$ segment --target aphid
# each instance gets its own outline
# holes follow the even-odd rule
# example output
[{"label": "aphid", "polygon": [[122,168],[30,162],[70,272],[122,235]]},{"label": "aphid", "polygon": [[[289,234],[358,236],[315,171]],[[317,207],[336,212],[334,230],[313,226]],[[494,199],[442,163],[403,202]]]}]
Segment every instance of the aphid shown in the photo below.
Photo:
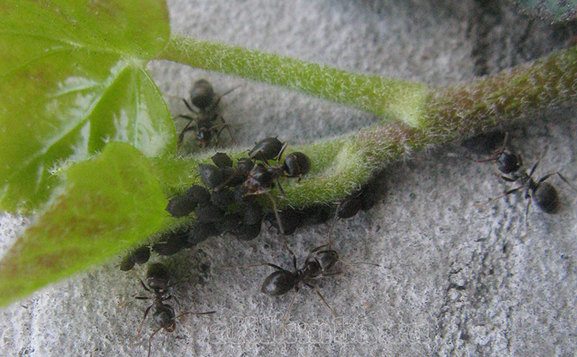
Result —
[{"label": "aphid", "polygon": [[213,189],[221,186],[225,181],[225,177],[223,173],[222,169],[216,166],[208,164],[199,164],[199,174],[202,181],[208,188]]},{"label": "aphid", "polygon": [[[276,216],[274,213],[269,213],[265,215],[265,219],[268,223],[279,231],[279,232],[285,235],[290,235],[294,233],[297,228],[301,227],[304,223],[307,217],[305,216],[304,211],[300,211],[292,208],[286,208],[281,211],[280,210]],[[279,219],[283,227],[283,231],[281,232],[278,223]]]},{"label": "aphid", "polygon": [[254,224],[250,225],[246,224],[242,224],[233,232],[232,233],[237,239],[246,241],[251,240],[255,238],[260,234],[262,223],[261,222]]},{"label": "aphid", "polygon": [[310,161],[308,157],[304,153],[298,152],[292,152],[285,157],[283,165],[283,170],[286,177],[297,177],[300,179],[304,175],[310,171]]},{"label": "aphid", "polygon": [[210,200],[210,194],[203,186],[193,185],[184,193],[180,195],[173,196],[169,201],[167,205],[166,210],[174,217],[182,217],[187,215],[191,213],[196,208],[198,204],[204,204]]},{"label": "aphid", "polygon": [[251,170],[254,166],[254,160],[247,158],[240,158],[237,162],[236,167],[225,167],[221,168],[223,175],[224,180],[221,184],[214,188],[215,193],[216,192],[221,190],[225,187],[235,187],[241,185],[246,179]]},{"label": "aphid", "polygon": [[[190,93],[190,101],[192,105],[184,98],[183,101],[188,109],[192,112],[193,116],[187,115],[178,115],[190,121],[183,129],[179,135],[179,144],[183,141],[185,133],[192,130],[196,131],[196,139],[200,147],[207,147],[212,142],[218,140],[222,130],[227,129],[233,141],[235,141],[229,126],[225,121],[223,117],[217,113],[217,107],[222,97],[231,92],[234,88],[226,92],[220,96],[215,95],[212,85],[207,80],[201,79],[194,83]],[[219,119],[223,123],[216,124]]]},{"label": "aphid", "polygon": [[211,196],[211,202],[216,206],[222,209],[226,210],[230,205],[234,204],[235,200],[234,193],[233,191],[227,188],[217,191],[213,192]]},{"label": "aphid", "polygon": [[216,166],[222,169],[223,168],[228,167],[232,167],[233,165],[232,159],[225,153],[217,152],[216,154],[211,157],[211,159]]},{"label": "aphid", "polygon": [[264,213],[262,207],[257,201],[253,200],[243,205],[241,210],[242,216],[242,222],[247,225],[254,225],[263,221]]},{"label": "aphid", "polygon": [[209,238],[210,237],[218,235],[219,231],[216,226],[212,223],[202,223],[197,221],[193,225],[188,232],[187,243],[186,247],[191,247]]},{"label": "aphid", "polygon": [[286,143],[282,143],[277,137],[268,137],[254,144],[256,145],[249,151],[249,158],[259,160],[265,162],[269,160],[277,159],[281,156],[283,151],[286,146]]},{"label": "aphid", "polygon": [[487,155],[495,151],[501,143],[503,143],[506,137],[506,133],[499,131],[490,132],[478,135],[465,140],[462,142],[462,146],[474,153],[480,155]]},{"label": "aphid", "polygon": [[356,215],[361,210],[365,211],[371,208],[376,204],[378,195],[379,195],[377,191],[380,191],[380,187],[378,187],[374,180],[366,184],[358,191],[341,201],[338,206],[336,212],[336,217],[343,219],[350,218]]},{"label": "aphid", "polygon": [[[261,288],[261,292],[271,296],[280,296],[294,289],[297,293],[303,285],[308,287],[314,290],[322,301],[329,309],[333,315],[336,315],[334,311],[326,301],[316,285],[314,283],[315,279],[334,274],[331,270],[339,260],[339,256],[337,252],[326,245],[322,245],[313,249],[308,255],[301,269],[297,268],[297,258],[290,248],[286,247],[292,256],[293,266],[294,270],[290,271],[271,263],[265,264],[274,268],[275,272],[271,273],[264,281]],[[286,317],[294,301],[295,295],[285,316]]]},{"label": "aphid", "polygon": [[196,217],[198,222],[205,223],[218,223],[224,216],[224,211],[220,208],[212,203],[208,203],[203,205],[199,205],[195,210]]},{"label": "aphid", "polygon": [[336,213],[337,217],[343,219],[350,218],[354,216],[361,210],[362,206],[362,201],[360,197],[360,192],[346,198],[342,201],[338,205]]},{"label": "aphid", "polygon": [[174,234],[152,245],[152,250],[156,253],[162,256],[168,256],[173,255],[177,253],[186,247],[187,243],[187,232],[183,232],[182,234]]},{"label": "aphid", "polygon": [[126,271],[131,270],[134,266],[136,264],[142,265],[148,261],[150,257],[150,250],[149,246],[143,246],[138,248],[137,248],[125,256],[121,262],[120,267],[121,271]]},{"label": "aphid", "polygon": [[149,264],[149,266],[146,277],[147,284],[140,280],[142,287],[153,296],[136,296],[135,299],[146,300],[152,299],[154,301],[146,309],[141,323],[138,330],[139,335],[143,325],[151,309],[153,309],[153,320],[158,327],[150,336],[148,340],[148,356],[150,356],[152,339],[159,331],[163,329],[168,332],[173,332],[176,328],[176,320],[180,317],[189,314],[199,315],[206,314],[212,314],[216,311],[200,312],[201,313],[186,312],[176,316],[174,309],[171,305],[164,303],[173,297],[168,292],[170,280],[170,275],[165,266],[159,263]]}]

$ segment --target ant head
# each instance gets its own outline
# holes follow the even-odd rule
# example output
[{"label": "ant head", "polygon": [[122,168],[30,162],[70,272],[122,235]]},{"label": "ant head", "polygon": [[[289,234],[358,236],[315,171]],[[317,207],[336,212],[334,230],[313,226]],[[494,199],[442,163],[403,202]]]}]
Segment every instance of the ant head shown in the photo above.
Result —
[{"label": "ant head", "polygon": [[522,165],[521,157],[513,153],[506,149],[504,149],[496,156],[495,160],[498,170],[505,174],[507,174],[518,171]]},{"label": "ant head", "polygon": [[207,147],[210,143],[210,142],[212,138],[211,128],[201,127],[196,133],[196,138],[200,147],[203,148]]},{"label": "ant head", "polygon": [[315,256],[316,259],[320,265],[323,271],[330,270],[336,263],[339,259],[339,255],[338,255],[337,251],[330,249],[329,250],[325,250],[317,252]]}]

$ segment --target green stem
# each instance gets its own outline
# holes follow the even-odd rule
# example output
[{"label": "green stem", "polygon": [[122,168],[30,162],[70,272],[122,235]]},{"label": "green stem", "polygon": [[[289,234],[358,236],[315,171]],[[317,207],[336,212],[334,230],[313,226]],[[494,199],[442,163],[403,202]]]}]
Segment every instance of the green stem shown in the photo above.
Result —
[{"label": "green stem", "polygon": [[308,94],[339,103],[359,108],[376,114],[387,120],[398,120],[414,126],[421,116],[421,109],[429,90],[424,84],[394,79],[389,79],[374,75],[356,74],[319,64],[309,63],[295,59],[217,43],[196,40],[177,36],[172,38],[167,46],[158,58],[177,62],[207,70],[221,72],[301,91]]},{"label": "green stem", "polygon": [[[394,120],[363,129],[353,135],[348,135],[293,149],[302,151],[309,155],[313,164],[312,172],[299,183],[283,182],[287,196],[281,204],[301,207],[317,203],[329,203],[340,199],[369,180],[372,175],[394,161],[405,158],[413,151],[475,135],[499,126],[504,127],[522,119],[531,120],[537,112],[541,114],[561,106],[573,106],[577,98],[577,47],[556,52],[535,62],[468,83],[450,86],[433,91],[420,84],[351,73],[325,66],[303,62],[295,59],[218,44],[176,37],[170,43],[160,57],[205,69],[222,72],[303,91],[327,99],[365,109]],[[172,184],[168,174],[163,180],[169,185],[168,192],[182,191],[190,181],[180,178]],[[197,164],[196,160],[177,163],[182,175],[190,176]],[[178,169],[170,168],[172,177],[179,177]],[[172,166],[168,161],[162,164]]]}]

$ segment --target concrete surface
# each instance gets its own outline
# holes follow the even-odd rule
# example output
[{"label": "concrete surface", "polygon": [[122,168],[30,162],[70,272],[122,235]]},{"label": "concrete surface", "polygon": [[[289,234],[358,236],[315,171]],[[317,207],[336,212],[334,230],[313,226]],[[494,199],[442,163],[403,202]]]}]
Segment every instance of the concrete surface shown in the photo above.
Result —
[{"label": "concrete surface", "polygon": [[[184,316],[173,334],[159,332],[151,344],[154,356],[399,355],[571,356],[577,349],[577,209],[576,194],[556,178],[550,180],[558,187],[563,207],[557,215],[547,215],[533,208],[526,229],[524,217],[525,199],[514,195],[481,206],[477,204],[498,195],[506,188],[490,164],[480,164],[466,158],[470,155],[458,145],[449,145],[392,166],[378,181],[389,188],[373,210],[335,224],[334,243],[348,262],[377,262],[381,267],[357,264],[342,265],[343,274],[323,279],[319,288],[338,315],[334,319],[312,290],[301,290],[284,325],[283,318],[293,294],[274,299],[259,293],[260,284],[272,269],[267,267],[230,269],[264,260],[290,268],[290,259],[273,231],[247,243],[225,237],[211,240],[166,262],[180,283],[174,290],[177,311],[218,311],[210,316]],[[576,32],[574,24],[552,26],[518,15],[505,2],[461,0],[361,1],[200,0],[195,2],[169,1],[174,32],[293,56],[346,69],[399,77],[440,85],[473,78],[541,56],[556,48],[564,47]],[[0,356],[145,356],[148,338],[154,327],[149,318],[140,337],[135,333],[147,303],[132,297],[142,292],[137,279],[145,274],[142,267],[127,273],[121,271],[112,263],[45,289],[0,311]],[[178,98],[186,96],[193,80],[207,77],[219,92],[242,85],[222,101],[223,116],[233,125],[237,141],[246,148],[263,136],[274,135],[295,144],[358,129],[374,121],[371,115],[260,84],[159,62],[150,66],[175,115],[186,111]],[[543,156],[537,175],[559,169],[571,182],[577,182],[577,110],[573,109],[537,115],[535,125],[510,129],[514,145],[529,164]],[[291,248],[302,258],[310,248],[327,241],[329,224],[299,230],[291,239]],[[27,220],[2,214],[0,218],[0,248],[4,253]]]}]

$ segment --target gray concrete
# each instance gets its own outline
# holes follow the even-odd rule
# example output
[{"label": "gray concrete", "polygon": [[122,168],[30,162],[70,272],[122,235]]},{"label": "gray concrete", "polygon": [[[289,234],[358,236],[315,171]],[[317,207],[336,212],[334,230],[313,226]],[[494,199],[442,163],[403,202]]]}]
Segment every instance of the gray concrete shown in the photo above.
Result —
[{"label": "gray concrete", "polygon": [[[319,287],[339,316],[334,318],[311,290],[300,291],[286,324],[281,324],[292,295],[274,299],[259,293],[260,283],[272,270],[266,267],[229,269],[265,260],[289,267],[290,260],[275,233],[267,233],[248,243],[226,237],[212,240],[169,261],[173,274],[184,281],[173,291],[180,303],[179,311],[218,311],[213,316],[185,316],[173,334],[159,333],[153,342],[153,355],[179,356],[202,355],[250,356],[263,355],[502,355],[569,356],[577,351],[577,267],[577,195],[556,178],[550,179],[558,188],[564,208],[555,216],[531,210],[527,229],[524,220],[525,199],[513,195],[486,205],[477,205],[505,190],[490,164],[479,164],[463,157],[469,155],[459,146],[449,145],[392,166],[379,181],[389,189],[373,210],[335,224],[334,242],[346,260],[379,263],[381,268],[366,265],[342,266],[343,274],[322,280]],[[171,19],[175,32],[293,56],[356,71],[383,74],[440,85],[473,78],[538,57],[566,44],[571,32],[566,26],[549,26],[515,14],[512,9],[496,1],[485,8],[471,0],[351,1],[202,0],[191,2],[170,1]],[[135,335],[146,304],[131,297],[141,291],[137,278],[145,274],[142,268],[124,274],[112,263],[45,289],[0,312],[0,355],[67,356],[136,356],[146,354],[146,338],[154,329],[148,320],[141,337]],[[151,68],[174,113],[185,112],[179,98],[185,96],[195,78],[208,77],[220,92],[243,85],[222,100],[224,117],[233,125],[237,141],[244,148],[263,136],[276,134],[294,144],[357,129],[375,121],[371,115],[263,85],[165,63],[153,63]],[[577,113],[574,109],[537,117],[536,124],[510,130],[514,144],[529,164],[543,156],[538,174],[559,169],[570,181],[577,182]],[[329,225],[300,229],[291,239],[291,248],[301,256],[328,238]],[[26,221],[5,215],[0,217],[0,248],[4,253]]]}]

